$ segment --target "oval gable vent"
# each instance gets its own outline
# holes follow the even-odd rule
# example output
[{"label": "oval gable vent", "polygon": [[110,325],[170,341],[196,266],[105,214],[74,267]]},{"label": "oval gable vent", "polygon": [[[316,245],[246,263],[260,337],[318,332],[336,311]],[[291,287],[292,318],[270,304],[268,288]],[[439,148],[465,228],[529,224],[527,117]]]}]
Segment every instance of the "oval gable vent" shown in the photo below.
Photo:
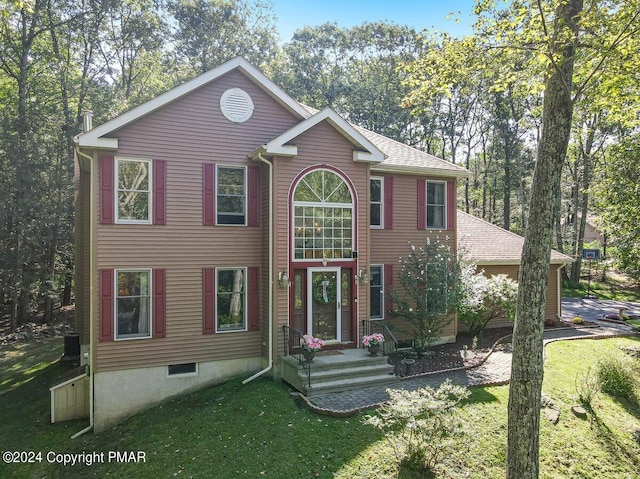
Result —
[{"label": "oval gable vent", "polygon": [[227,119],[233,122],[240,123],[246,122],[252,115],[254,109],[254,105],[250,96],[243,90],[239,88],[234,88],[226,91],[222,94],[220,101],[220,107],[222,112]]}]

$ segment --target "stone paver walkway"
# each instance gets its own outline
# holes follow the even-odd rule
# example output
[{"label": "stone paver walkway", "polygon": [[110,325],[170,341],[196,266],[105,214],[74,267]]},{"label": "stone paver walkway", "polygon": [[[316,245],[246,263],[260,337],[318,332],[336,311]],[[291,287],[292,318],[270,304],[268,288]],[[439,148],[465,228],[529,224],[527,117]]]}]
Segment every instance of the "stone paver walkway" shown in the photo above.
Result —
[{"label": "stone paver walkway", "polygon": [[[404,380],[398,380],[397,384],[389,385],[373,386],[357,390],[333,393],[320,394],[304,399],[308,406],[315,411],[328,414],[343,415],[355,414],[361,410],[382,404],[388,400],[387,388],[401,388],[413,391],[426,386],[436,388],[448,378],[455,384],[465,386],[481,386],[507,384],[510,378],[512,354],[507,350],[497,350],[490,354],[484,363],[474,368],[437,373]],[[595,338],[625,335],[630,333],[630,327],[598,321],[598,327],[592,328],[551,330],[544,333],[544,344],[559,340]]]}]

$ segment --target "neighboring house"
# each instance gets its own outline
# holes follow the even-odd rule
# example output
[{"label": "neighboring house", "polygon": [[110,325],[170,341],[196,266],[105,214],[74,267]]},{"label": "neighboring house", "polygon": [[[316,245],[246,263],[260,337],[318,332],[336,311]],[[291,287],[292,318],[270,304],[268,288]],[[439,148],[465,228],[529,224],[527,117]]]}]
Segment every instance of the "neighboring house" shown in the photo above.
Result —
[{"label": "neighboring house", "polygon": [[[477,264],[479,270],[483,270],[487,277],[499,274],[506,274],[517,282],[520,268],[524,238],[491,223],[458,210],[458,234],[457,239],[458,251],[465,254]],[[545,321],[555,321],[561,319],[561,306],[562,292],[561,269],[572,262],[572,258],[552,249],[551,253],[545,314]],[[488,328],[507,326],[513,324],[507,320],[490,320]]]},{"label": "neighboring house", "polygon": [[[408,253],[408,242],[420,243],[430,234],[445,236],[452,249],[456,247],[456,183],[467,170],[349,123],[329,108],[314,113],[295,101],[244,59],[236,58],[91,130],[90,116],[85,116],[85,133],[77,137],[76,214],[77,244],[76,311],[84,361],[90,365],[91,421],[98,431],[161,400],[238,375],[279,377],[285,326],[323,338],[332,347],[358,347],[363,319],[384,319],[388,290],[398,272],[397,258]],[[445,332],[443,341],[453,341],[457,326],[454,322]]]},{"label": "neighboring house", "polygon": [[[601,247],[606,247],[606,237],[598,226],[598,218],[592,213],[587,213],[584,235],[584,242],[587,243],[598,242]],[[573,236],[575,240],[576,234],[573,227],[572,219],[573,215],[569,216],[571,217],[565,218],[561,222],[562,232],[564,237]],[[576,220],[576,228],[579,227],[581,219],[581,214],[578,214]]]}]

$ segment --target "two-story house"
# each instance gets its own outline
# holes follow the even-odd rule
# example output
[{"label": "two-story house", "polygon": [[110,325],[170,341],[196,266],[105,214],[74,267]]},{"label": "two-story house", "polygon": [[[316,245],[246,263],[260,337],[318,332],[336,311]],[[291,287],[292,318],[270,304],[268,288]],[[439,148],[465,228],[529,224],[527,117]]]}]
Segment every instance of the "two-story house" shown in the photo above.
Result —
[{"label": "two-story house", "polygon": [[[85,132],[77,138],[77,281],[76,305],[82,354],[89,365],[91,420],[98,431],[161,400],[238,375],[279,377],[284,325],[321,338],[332,347],[358,347],[361,319],[386,319],[387,292],[398,272],[398,257],[407,254],[408,242],[421,243],[432,233],[456,248],[456,181],[467,174],[465,169],[351,124],[330,109],[314,111],[298,103],[244,59],[236,58],[93,129],[87,116]],[[454,322],[442,338],[450,342],[457,332]]]}]

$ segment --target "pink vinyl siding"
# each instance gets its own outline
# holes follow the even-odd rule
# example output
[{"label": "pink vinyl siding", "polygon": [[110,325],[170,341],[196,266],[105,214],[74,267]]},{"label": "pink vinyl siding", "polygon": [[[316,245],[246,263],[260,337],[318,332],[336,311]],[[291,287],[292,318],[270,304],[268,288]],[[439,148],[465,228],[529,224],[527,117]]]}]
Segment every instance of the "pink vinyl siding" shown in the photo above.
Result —
[{"label": "pink vinyl siding", "polygon": [[[551,264],[549,272],[548,281],[547,297],[545,309],[545,320],[557,320],[557,316],[560,312],[558,310],[558,291],[557,270],[558,264]],[[485,265],[479,264],[477,269],[483,269],[485,276],[489,277],[493,275],[502,274],[506,274],[517,282],[519,271],[519,265],[493,265],[487,264]],[[513,323],[505,319],[496,319],[489,322],[487,328],[510,327]]]},{"label": "pink vinyl siding", "polygon": [[[304,261],[292,263],[293,267],[289,269],[291,241],[289,226],[289,216],[291,212],[288,204],[290,190],[294,181],[302,171],[310,167],[326,165],[338,170],[352,182],[357,209],[354,220],[357,224],[358,238],[353,250],[358,252],[358,259],[341,262],[344,267],[366,267],[369,263],[369,251],[367,237],[369,229],[369,218],[368,199],[369,183],[368,164],[353,161],[353,145],[326,122],[322,122],[293,140],[298,148],[298,155],[293,158],[275,158],[275,187],[278,192],[275,208],[276,214],[275,232],[276,254],[276,271],[288,271],[291,279],[296,264],[304,268],[310,265]],[[289,323],[289,289],[275,287],[276,309],[274,316],[276,321],[276,354],[281,354],[279,345],[282,344],[282,326]],[[353,297],[357,297],[359,301],[353,306],[357,312],[353,322],[368,318],[368,285],[364,286],[353,281],[352,285]]]},{"label": "pink vinyl siding", "polygon": [[[398,280],[400,272],[399,257],[406,257],[409,251],[409,243],[419,246],[429,237],[433,238],[438,237],[440,241],[450,246],[455,253],[456,249],[456,231],[437,231],[424,229],[425,209],[420,205],[425,205],[425,178],[407,175],[395,175],[394,180],[394,209],[393,230],[381,229],[371,229],[370,234],[370,264],[393,264],[393,284],[399,289]],[[448,336],[456,334],[456,325],[455,320],[441,335]],[[455,191],[455,181],[448,180],[447,190]],[[399,321],[386,314],[385,317],[392,322]],[[443,178],[429,177],[429,180],[443,180]],[[387,278],[388,282],[392,278]]]},{"label": "pink vinyl siding", "polygon": [[[117,131],[119,148],[115,155],[136,158],[162,158],[166,163],[166,225],[97,224],[97,269],[146,268],[166,270],[166,336],[161,339],[97,342],[98,371],[191,362],[247,358],[263,355],[262,338],[264,330],[203,335],[203,267],[237,267],[260,268],[261,273],[268,271],[268,252],[264,229],[267,223],[261,201],[258,206],[260,227],[230,226],[203,226],[203,164],[216,163],[263,168],[246,157],[251,151],[289,129],[299,121],[240,72],[234,72]],[[219,108],[220,97],[225,90],[240,87],[251,95],[255,106],[253,117],[245,123],[235,124],[224,118]],[[266,281],[258,286],[260,321],[266,321]],[[262,186],[265,168],[258,181]],[[96,188],[101,180],[99,173],[96,180]]]}]

